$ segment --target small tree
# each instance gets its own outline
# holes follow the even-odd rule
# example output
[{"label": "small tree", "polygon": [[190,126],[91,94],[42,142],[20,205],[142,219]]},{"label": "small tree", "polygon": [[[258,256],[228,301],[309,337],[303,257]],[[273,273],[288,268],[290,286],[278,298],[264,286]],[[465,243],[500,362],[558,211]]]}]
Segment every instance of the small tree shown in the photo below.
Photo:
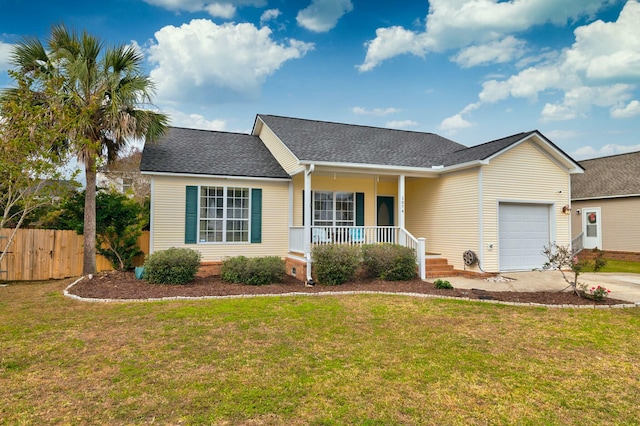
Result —
[{"label": "small tree", "polygon": [[[142,233],[143,215],[143,207],[135,201],[130,199],[124,195],[116,192],[99,190],[96,197],[97,215],[96,244],[96,251],[108,260],[114,269],[120,270],[133,268],[132,262],[134,257],[143,253],[138,246],[138,239]],[[84,233],[84,202],[85,196],[83,192],[79,192],[63,204],[61,210],[53,216],[48,224],[50,228],[75,230],[79,235]]]},{"label": "small tree", "polygon": [[[587,265],[587,260],[581,260],[571,252],[569,246],[560,246],[554,243],[549,247],[545,246],[542,253],[546,256],[548,260],[543,266],[544,270],[556,269],[560,271],[564,279],[569,285],[567,288],[571,287],[574,294],[579,295],[578,286],[579,288],[578,278]],[[565,272],[570,270],[573,274],[573,280],[569,279],[565,273]]]},{"label": "small tree", "polygon": [[9,72],[18,85],[11,91],[4,90],[0,94],[0,229],[10,226],[13,230],[6,241],[0,244],[0,262],[3,260],[18,230],[31,213],[60,196],[64,186],[58,185],[62,177],[61,167],[65,164],[65,158],[58,153],[64,144],[66,128],[66,107],[62,105],[45,105],[40,102],[38,93],[51,93],[52,85],[41,85],[34,89],[34,81],[28,77]]}]

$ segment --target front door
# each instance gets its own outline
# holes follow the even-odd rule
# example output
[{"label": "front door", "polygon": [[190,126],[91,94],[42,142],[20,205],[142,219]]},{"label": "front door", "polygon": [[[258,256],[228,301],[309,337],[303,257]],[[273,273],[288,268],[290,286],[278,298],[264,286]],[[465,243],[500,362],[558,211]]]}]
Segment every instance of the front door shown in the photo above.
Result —
[{"label": "front door", "polygon": [[[394,197],[390,196],[377,196],[377,226],[391,227],[395,225],[394,218]],[[386,243],[395,243],[395,230],[391,228],[385,229],[381,229],[379,228],[377,232],[377,242]]]},{"label": "front door", "polygon": [[394,197],[390,196],[377,196],[377,226],[394,226]]},{"label": "front door", "polygon": [[585,249],[602,248],[601,212],[601,208],[582,208],[582,220],[583,224],[582,228],[583,232],[583,244]]}]

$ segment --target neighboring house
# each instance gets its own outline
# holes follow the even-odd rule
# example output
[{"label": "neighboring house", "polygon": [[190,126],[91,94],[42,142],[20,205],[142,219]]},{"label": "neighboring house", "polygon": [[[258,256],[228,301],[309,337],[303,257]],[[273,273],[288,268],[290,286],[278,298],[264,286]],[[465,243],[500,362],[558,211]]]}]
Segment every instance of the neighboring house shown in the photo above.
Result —
[{"label": "neighboring house", "polygon": [[141,175],[140,171],[117,171],[102,169],[97,172],[96,177],[97,187],[104,188],[139,199],[143,199],[150,195],[150,178]]},{"label": "neighboring house", "polygon": [[474,273],[525,270],[542,267],[545,259],[541,251],[552,242],[570,244],[570,174],[583,172],[581,166],[537,131],[522,133],[469,148],[434,134],[266,115],[257,115],[251,135],[177,128],[172,128],[159,143],[145,145],[140,168],[143,174],[151,176],[151,252],[174,247],[189,247],[201,251],[204,264],[216,265],[231,255],[259,256],[276,255],[285,258],[288,272],[302,279],[310,279],[309,268],[313,246],[332,242],[351,244],[393,242],[416,248],[421,277],[425,277],[425,257],[444,259],[457,270]]},{"label": "neighboring house", "polygon": [[640,260],[640,151],[630,153],[580,161],[585,170],[584,174],[572,176],[572,234],[579,246],[581,240],[585,249],[599,248],[608,252],[606,257],[613,258]]}]

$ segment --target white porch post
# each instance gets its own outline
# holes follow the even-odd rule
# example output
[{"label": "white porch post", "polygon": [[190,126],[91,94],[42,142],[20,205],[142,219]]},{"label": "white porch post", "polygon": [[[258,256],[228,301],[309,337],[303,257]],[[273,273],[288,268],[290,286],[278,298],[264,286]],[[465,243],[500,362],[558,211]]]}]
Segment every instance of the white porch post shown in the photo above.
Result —
[{"label": "white porch post", "polygon": [[306,262],[306,275],[307,283],[312,282],[311,269],[311,234],[312,212],[311,187],[311,175],[314,169],[314,165],[311,165],[305,169],[304,178],[304,198],[303,202],[304,206],[304,251]]},{"label": "white porch post", "polygon": [[426,279],[426,274],[425,243],[425,238],[422,237],[417,239],[418,241],[418,247],[416,255],[417,255],[418,264],[420,277],[421,281]]},{"label": "white porch post", "polygon": [[398,179],[398,197],[399,201],[398,206],[398,224],[399,228],[404,229],[405,227],[405,175],[400,175]]}]

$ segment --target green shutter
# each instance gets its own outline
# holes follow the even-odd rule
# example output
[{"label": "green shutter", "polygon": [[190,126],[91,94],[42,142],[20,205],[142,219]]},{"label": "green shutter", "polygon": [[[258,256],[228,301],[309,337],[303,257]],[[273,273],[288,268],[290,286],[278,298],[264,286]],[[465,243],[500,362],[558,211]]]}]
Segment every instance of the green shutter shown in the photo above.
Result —
[{"label": "green shutter", "polygon": [[262,189],[258,188],[252,188],[251,191],[251,239],[250,243],[261,243],[262,217]]},{"label": "green shutter", "polygon": [[197,244],[197,228],[198,230],[197,222],[198,190],[198,186],[186,186],[186,203],[185,226],[185,244]]},{"label": "green shutter", "polygon": [[356,193],[356,226],[364,226],[364,212],[365,208],[364,201],[364,193]]}]

